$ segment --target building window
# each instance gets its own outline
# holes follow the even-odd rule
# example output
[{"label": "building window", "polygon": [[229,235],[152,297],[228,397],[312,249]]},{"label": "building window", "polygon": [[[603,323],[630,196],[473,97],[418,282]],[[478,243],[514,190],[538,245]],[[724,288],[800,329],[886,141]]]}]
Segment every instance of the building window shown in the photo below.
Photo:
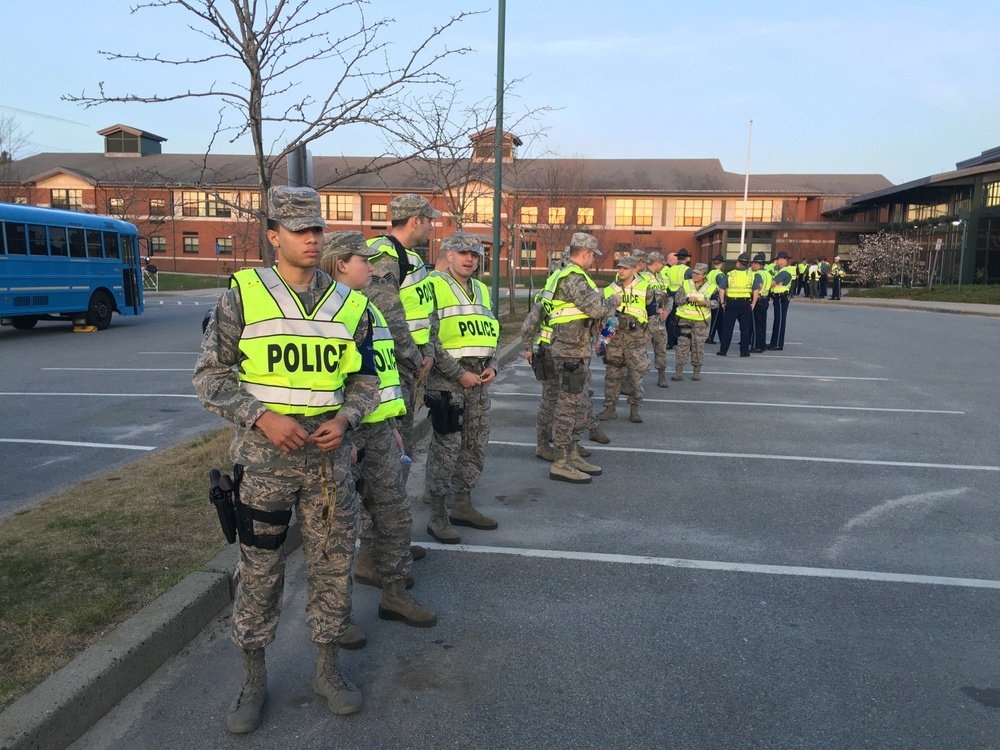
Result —
[{"label": "building window", "polygon": [[216,247],[218,255],[232,255],[233,251],[233,238],[231,237],[216,238]]},{"label": "building window", "polygon": [[577,209],[577,225],[594,225],[594,209],[591,207],[581,207]]},{"label": "building window", "polygon": [[121,198],[108,198],[108,214],[119,216],[124,215],[125,209],[125,200]]},{"label": "building window", "polygon": [[161,198],[151,198],[149,202],[149,216],[166,216],[166,200]]},{"label": "building window", "polygon": [[652,226],[653,212],[653,199],[616,199],[615,206],[615,223],[619,226]]},{"label": "building window", "polygon": [[526,240],[522,238],[520,252],[520,266],[532,268],[535,267],[537,248],[537,242],[532,240]]},{"label": "building window", "polygon": [[205,193],[205,215],[216,218],[230,218],[232,214],[231,206],[235,199],[235,195],[228,193]]},{"label": "building window", "polygon": [[469,200],[464,209],[463,214],[463,221],[473,223],[492,223],[494,206],[492,196],[479,196]]},{"label": "building window", "polygon": [[182,191],[182,216],[199,217],[230,218],[232,213],[230,205],[225,201],[230,201],[235,197],[231,194],[223,193],[218,195],[214,193],[191,191]]},{"label": "building window", "polygon": [[995,182],[985,185],[984,198],[986,208],[987,207],[991,207],[1000,206],[1000,182]]},{"label": "building window", "polygon": [[105,137],[105,153],[140,153],[140,139],[138,135],[127,133],[123,131],[118,131]]},{"label": "building window", "polygon": [[387,204],[372,204],[370,211],[370,220],[373,222],[386,222],[388,217]]},{"label": "building window", "polygon": [[166,254],[166,244],[165,237],[151,237],[149,240],[149,255]]},{"label": "building window", "polygon": [[553,225],[565,224],[566,209],[563,207],[550,207],[548,210],[548,224]]},{"label": "building window", "polygon": [[[763,222],[772,220],[772,211],[773,201],[769,200],[753,200],[746,203],[747,210],[746,219],[747,222]],[[736,212],[735,221],[743,221],[743,201],[741,200],[736,203]]]},{"label": "building window", "polygon": [[196,235],[185,234],[183,238],[183,253],[188,254],[198,254],[199,250],[199,237]]},{"label": "building window", "polygon": [[520,224],[538,224],[538,207],[529,207],[525,206],[520,208]]},{"label": "building window", "polygon": [[11,202],[18,205],[28,205],[28,200],[26,196],[15,196]]},{"label": "building window", "polygon": [[76,211],[82,211],[82,190],[78,189],[52,189],[51,192],[50,204],[52,208],[62,209]]},{"label": "building window", "polygon": [[333,221],[353,221],[353,198],[349,195],[323,195],[324,215],[325,219]]},{"label": "building window", "polygon": [[678,200],[676,204],[675,217],[675,226],[706,226],[711,222],[712,200]]},{"label": "building window", "polygon": [[182,191],[181,195],[182,211],[182,215],[191,217],[200,215],[200,193],[191,191]]}]

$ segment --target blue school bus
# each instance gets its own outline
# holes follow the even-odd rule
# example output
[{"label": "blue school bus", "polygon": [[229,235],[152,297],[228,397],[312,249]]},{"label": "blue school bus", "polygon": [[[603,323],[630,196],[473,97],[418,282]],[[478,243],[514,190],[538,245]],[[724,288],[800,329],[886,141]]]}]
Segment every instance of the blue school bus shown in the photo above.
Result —
[{"label": "blue school bus", "polygon": [[143,301],[137,229],[132,224],[109,217],[55,209],[0,203],[0,324],[29,330],[40,320],[68,320],[77,325],[91,325],[102,331],[109,326],[114,312],[127,316],[142,314]]}]

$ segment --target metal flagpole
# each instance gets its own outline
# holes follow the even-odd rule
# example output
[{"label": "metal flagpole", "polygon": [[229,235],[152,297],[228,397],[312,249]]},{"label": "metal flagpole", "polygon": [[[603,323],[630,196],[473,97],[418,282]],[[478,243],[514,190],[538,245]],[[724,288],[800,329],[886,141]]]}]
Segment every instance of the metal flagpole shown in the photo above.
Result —
[{"label": "metal flagpole", "polygon": [[743,214],[741,228],[740,253],[746,252],[745,244],[746,226],[746,214],[748,194],[749,176],[753,121],[751,118],[749,127],[748,144],[746,167],[744,195],[743,198]]},{"label": "metal flagpole", "polygon": [[499,317],[499,290],[501,235],[500,221],[501,217],[503,145],[504,54],[505,46],[505,0],[499,0],[498,17],[497,87],[496,100],[496,122],[494,130],[494,188],[493,227],[493,249],[491,269],[492,312]]}]

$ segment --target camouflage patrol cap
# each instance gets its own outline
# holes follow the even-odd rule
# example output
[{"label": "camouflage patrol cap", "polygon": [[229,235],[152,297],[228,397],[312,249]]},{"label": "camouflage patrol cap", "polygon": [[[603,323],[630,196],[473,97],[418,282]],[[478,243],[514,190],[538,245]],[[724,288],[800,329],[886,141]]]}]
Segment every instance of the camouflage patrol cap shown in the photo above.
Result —
[{"label": "camouflage patrol cap", "polygon": [[592,235],[582,232],[577,232],[572,235],[570,243],[570,248],[581,248],[593,251],[596,255],[601,256],[603,255],[599,249],[597,239]]},{"label": "camouflage patrol cap", "polygon": [[616,267],[625,268],[637,268],[638,262],[637,258],[633,255],[622,255],[616,263]]},{"label": "camouflage patrol cap", "polygon": [[696,263],[692,269],[692,274],[699,274],[703,275],[707,274],[708,270],[707,264],[703,263]]},{"label": "camouflage patrol cap", "polygon": [[398,221],[420,216],[436,219],[441,216],[441,212],[432,208],[428,199],[415,194],[403,194],[392,199],[389,205],[389,212],[392,221]]},{"label": "camouflage patrol cap", "polygon": [[474,234],[462,231],[457,231],[442,241],[441,247],[441,251],[446,252],[473,252],[481,256],[485,253],[482,242],[479,236]]},{"label": "camouflage patrol cap", "polygon": [[640,249],[633,249],[630,254],[638,260],[642,262],[648,262],[649,256],[646,252]]},{"label": "camouflage patrol cap", "polygon": [[354,230],[333,231],[325,236],[321,260],[329,258],[336,258],[351,255],[357,255],[365,257],[370,257],[377,254],[378,250],[368,246],[362,232]]},{"label": "camouflage patrol cap", "polygon": [[314,189],[306,187],[274,186],[268,190],[268,218],[272,219],[289,231],[296,232],[311,228],[319,228],[325,231],[327,226],[322,216],[320,196]]},{"label": "camouflage patrol cap", "polygon": [[658,251],[652,251],[648,253],[648,258],[647,262],[650,264],[659,262],[660,263],[665,263],[665,259],[662,253]]}]

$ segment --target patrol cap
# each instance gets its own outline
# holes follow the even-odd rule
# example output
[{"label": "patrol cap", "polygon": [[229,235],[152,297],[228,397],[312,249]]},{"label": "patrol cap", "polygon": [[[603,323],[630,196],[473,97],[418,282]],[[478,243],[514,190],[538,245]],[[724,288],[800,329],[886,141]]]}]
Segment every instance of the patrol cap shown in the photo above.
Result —
[{"label": "patrol cap", "polygon": [[371,257],[377,254],[378,250],[373,247],[369,247],[361,231],[353,230],[340,230],[329,233],[325,237],[321,260],[329,258],[337,258],[349,255],[357,255],[365,257]]},{"label": "patrol cap", "polygon": [[737,257],[737,261],[741,263],[748,264],[750,261],[750,255],[746,253],[742,253]]},{"label": "patrol cap", "polygon": [[603,255],[599,249],[597,239],[592,235],[582,232],[577,232],[572,235],[570,243],[570,247],[575,248],[581,248],[593,251],[596,255],[601,256]]},{"label": "patrol cap", "polygon": [[782,258],[786,259],[790,259],[790,256],[787,252],[783,251],[779,251],[775,257],[775,259],[779,259]]},{"label": "patrol cap", "polygon": [[640,249],[635,249],[630,252],[631,256],[642,262],[648,262],[649,256],[646,252]]},{"label": "patrol cap", "polygon": [[389,204],[389,213],[392,221],[406,220],[413,217],[422,216],[433,219],[441,217],[441,212],[432,208],[428,199],[415,194],[403,194],[393,198]]},{"label": "patrol cap", "polygon": [[708,273],[708,268],[707,264],[703,263],[696,263],[692,268],[692,273],[704,275]]},{"label": "patrol cap", "polygon": [[441,251],[446,252],[473,252],[481,256],[485,254],[482,242],[479,236],[474,234],[462,231],[457,231],[443,240],[441,244]]},{"label": "patrol cap", "polygon": [[726,258],[721,253],[714,256],[712,260],[716,262],[725,262]]},{"label": "patrol cap", "polygon": [[758,253],[753,256],[752,262],[755,263],[766,264],[766,258],[764,253]]},{"label": "patrol cap", "polygon": [[306,187],[272,186],[268,192],[268,218],[272,219],[289,231],[296,232],[311,228],[319,228],[325,231],[327,226],[322,216],[320,196],[314,189]]},{"label": "patrol cap", "polygon": [[651,251],[648,255],[647,263],[665,263],[665,259],[662,253],[658,251]]},{"label": "patrol cap", "polygon": [[633,255],[622,255],[616,263],[616,267],[627,268],[637,268],[638,262],[637,258]]},{"label": "patrol cap", "polygon": [[677,258],[687,258],[691,256],[688,250],[684,248],[682,248],[676,252]]}]

